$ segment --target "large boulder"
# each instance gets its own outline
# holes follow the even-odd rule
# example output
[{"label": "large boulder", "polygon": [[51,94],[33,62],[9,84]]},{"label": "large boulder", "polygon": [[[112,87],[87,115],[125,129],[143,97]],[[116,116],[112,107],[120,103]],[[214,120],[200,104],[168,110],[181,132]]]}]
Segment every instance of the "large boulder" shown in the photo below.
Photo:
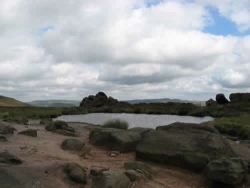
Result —
[{"label": "large boulder", "polygon": [[124,173],[116,171],[103,171],[96,176],[92,176],[92,188],[130,188],[131,186],[130,180],[129,179]]},{"label": "large boulder", "polygon": [[65,165],[65,169],[67,172],[69,177],[74,181],[78,183],[81,183],[86,184],[87,182],[87,174],[85,168],[84,168],[78,164],[76,163],[68,163]]},{"label": "large boulder", "polygon": [[250,102],[250,93],[232,93],[232,95],[231,93],[229,97],[230,101],[230,102],[234,103],[241,102]]},{"label": "large boulder", "polygon": [[143,136],[150,132],[154,130],[155,129],[150,128],[136,127],[132,128],[127,131],[133,132],[136,132],[141,134],[141,136]]},{"label": "large boulder", "polygon": [[109,128],[105,128],[101,129],[95,129],[91,131],[90,130],[89,138],[89,142],[94,145],[100,146],[106,149],[110,150],[114,150],[122,152],[125,152],[134,151],[137,145],[140,141],[142,137],[139,133],[135,132],[131,132],[119,129]]},{"label": "large boulder", "polygon": [[224,96],[225,95],[221,93],[216,95],[216,100],[218,104],[228,104],[229,103],[228,99]]},{"label": "large boulder", "polygon": [[62,142],[61,147],[63,150],[70,150],[79,151],[84,147],[85,143],[82,141],[77,139],[69,138],[71,139],[67,139]]},{"label": "large boulder", "polygon": [[245,159],[241,158],[230,158],[228,159],[220,159],[212,161],[207,165],[205,173],[207,177],[207,178],[213,181],[222,183],[230,185],[234,185],[239,184],[241,183],[248,172],[248,163]]},{"label": "large boulder", "polygon": [[154,161],[160,163],[165,163],[178,166],[183,168],[187,168],[196,171],[202,171],[209,162],[209,161],[223,157],[235,157],[235,154],[227,141],[221,137],[217,130],[212,127],[198,124],[175,123],[170,125],[160,127],[144,136],[141,141],[138,145],[136,149],[136,154],[137,158],[139,158]]}]

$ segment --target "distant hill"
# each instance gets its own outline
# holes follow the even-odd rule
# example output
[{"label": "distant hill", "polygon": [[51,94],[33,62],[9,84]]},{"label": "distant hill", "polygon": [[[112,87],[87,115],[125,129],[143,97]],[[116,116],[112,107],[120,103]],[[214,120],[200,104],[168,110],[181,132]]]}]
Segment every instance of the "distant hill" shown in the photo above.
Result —
[{"label": "distant hill", "polygon": [[131,104],[146,103],[166,103],[170,102],[179,103],[192,103],[199,106],[203,106],[205,105],[205,101],[191,101],[187,100],[175,99],[165,98],[161,98],[163,99],[142,99],[128,100],[124,101],[127,102]]},{"label": "distant hill", "polygon": [[0,95],[0,106],[13,107],[21,107],[30,106],[30,105],[17,100],[16,99],[3,96]]},{"label": "distant hill", "polygon": [[29,102],[27,103],[33,106],[42,107],[72,107],[79,106],[80,102],[81,101],[71,100],[34,100],[36,101]]}]

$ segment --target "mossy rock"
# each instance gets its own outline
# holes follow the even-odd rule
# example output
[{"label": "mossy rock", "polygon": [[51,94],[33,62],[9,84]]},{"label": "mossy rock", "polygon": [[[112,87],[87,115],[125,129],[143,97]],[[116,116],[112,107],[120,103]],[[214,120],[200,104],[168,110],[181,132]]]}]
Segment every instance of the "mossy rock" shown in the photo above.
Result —
[{"label": "mossy rock", "polygon": [[61,147],[63,150],[70,150],[79,151],[84,147],[85,143],[82,141],[77,139],[71,138],[69,139],[67,139],[62,142]]},{"label": "mossy rock", "polygon": [[78,183],[86,184],[87,182],[87,173],[85,169],[86,168],[84,168],[78,164],[76,163],[67,163],[65,166],[65,170],[67,171],[69,178]]},{"label": "mossy rock", "polygon": [[0,135],[0,141],[3,142],[7,142],[7,138],[4,136]]},{"label": "mossy rock", "polygon": [[21,132],[17,133],[19,134],[33,137],[37,137],[37,130],[32,129],[28,129],[26,130],[25,130]]}]

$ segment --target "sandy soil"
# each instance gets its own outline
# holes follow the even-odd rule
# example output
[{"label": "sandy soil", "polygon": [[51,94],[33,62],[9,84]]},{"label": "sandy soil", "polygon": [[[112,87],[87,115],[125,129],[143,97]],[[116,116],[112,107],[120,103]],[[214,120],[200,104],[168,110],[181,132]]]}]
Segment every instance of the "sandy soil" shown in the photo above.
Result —
[{"label": "sandy soil", "polygon": [[[91,168],[102,167],[117,171],[126,171],[123,167],[124,162],[135,160],[135,154],[131,153],[121,154],[116,157],[111,157],[107,155],[107,151],[102,150],[92,146],[91,155],[88,159],[84,159],[78,156],[78,153],[65,151],[60,148],[61,143],[67,138],[70,137],[49,132],[45,130],[44,125],[40,125],[38,121],[30,121],[30,126],[19,125],[11,123],[1,122],[1,124],[10,125],[18,130],[12,135],[8,135],[8,142],[4,142],[0,144],[0,152],[7,151],[22,159],[24,163],[17,166],[11,166],[0,163],[0,167],[4,168],[11,174],[15,174],[15,177],[27,187],[34,188],[68,188],[72,187],[76,188],[80,187],[91,188],[91,178],[87,185],[82,185],[76,184],[70,181],[60,167],[63,164],[67,162],[76,162],[90,170]],[[153,166],[153,181],[139,182],[133,188],[200,188],[204,187],[204,179],[202,175],[181,169],[169,166],[154,164],[156,163],[145,162]],[[88,129],[86,128],[87,124],[75,123],[70,123],[70,126],[74,127],[76,131],[79,135],[78,139],[84,140],[88,146]],[[17,134],[17,133],[28,128],[37,129],[38,133],[38,137],[35,138]]]}]

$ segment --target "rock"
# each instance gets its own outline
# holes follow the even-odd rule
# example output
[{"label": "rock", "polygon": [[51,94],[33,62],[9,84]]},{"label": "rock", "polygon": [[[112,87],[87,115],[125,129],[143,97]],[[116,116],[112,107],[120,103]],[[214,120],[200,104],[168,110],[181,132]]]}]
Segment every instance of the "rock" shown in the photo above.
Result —
[{"label": "rock", "polygon": [[151,179],[152,179],[152,167],[149,165],[148,164],[136,161],[132,161],[130,162],[125,162],[124,164],[124,168],[127,169],[134,170],[138,173],[143,174],[146,178]]},{"label": "rock", "polygon": [[32,129],[29,129],[25,130],[21,132],[17,133],[20,134],[33,137],[37,137],[37,130]]},{"label": "rock", "polygon": [[119,155],[121,153],[118,151],[109,151],[108,150],[107,155],[111,157],[115,157]]},{"label": "rock", "polygon": [[206,106],[212,106],[217,104],[218,103],[214,100],[212,99],[208,99],[210,100],[206,101]]},{"label": "rock", "polygon": [[90,175],[95,177],[101,175],[102,175],[103,170],[104,171],[108,171],[110,169],[106,168],[100,168],[98,169],[94,168],[96,169],[91,169],[90,171]]},{"label": "rock", "polygon": [[127,169],[136,170],[138,169],[149,172],[150,173],[152,173],[152,167],[149,165],[145,163],[136,161],[132,161],[128,162],[125,162],[124,164],[124,168]]},{"label": "rock", "polygon": [[145,134],[150,133],[148,132],[155,130],[151,128],[136,127],[132,128],[127,131],[133,132],[136,132],[141,134],[142,138]]},{"label": "rock", "polygon": [[218,104],[228,104],[229,103],[228,99],[225,99],[227,98],[223,95],[225,94],[220,94],[222,93],[216,95],[216,100]]},{"label": "rock", "polygon": [[16,132],[16,129],[10,126],[4,126],[0,128],[0,132],[3,134],[13,134],[14,132],[15,130]]},{"label": "rock", "polygon": [[0,135],[0,141],[5,142],[7,141],[7,138],[4,136]]},{"label": "rock", "polygon": [[240,184],[243,180],[245,176],[248,172],[248,163],[245,159],[241,158],[232,158],[228,159],[220,159],[212,161],[207,165],[206,169],[206,173],[207,178],[213,181],[224,183],[230,185],[235,185]]},{"label": "rock", "polygon": [[145,180],[143,181],[147,180],[146,176],[144,174],[137,172],[134,170],[127,170],[125,173],[125,175],[129,178],[131,182]]},{"label": "rock", "polygon": [[130,186],[131,184],[129,179],[124,173],[116,171],[104,171],[102,172],[96,176],[92,176],[92,188],[130,188]]},{"label": "rock", "polygon": [[77,137],[77,135],[73,132],[72,132],[65,130],[59,130],[61,129],[54,131],[59,134],[61,134],[67,136]]},{"label": "rock", "polygon": [[23,187],[23,184],[20,182],[14,177],[4,169],[0,168],[0,176],[1,188],[19,188]]},{"label": "rock", "polygon": [[81,166],[76,163],[67,163],[65,167],[65,169],[68,173],[68,176],[74,181],[80,183],[86,184],[87,182],[87,174],[85,169]]},{"label": "rock", "polygon": [[102,129],[95,129],[90,132],[89,137],[89,142],[94,145],[103,147],[104,148],[108,150],[114,150],[122,152],[125,152],[134,151],[137,145],[140,141],[142,137],[139,133],[126,131],[125,130],[110,128],[106,128]]},{"label": "rock", "polygon": [[1,163],[14,164],[16,165],[24,163],[22,161],[22,160],[15,156],[7,152],[2,152],[1,154],[0,152]]},{"label": "rock", "polygon": [[63,150],[69,150],[80,151],[83,147],[85,144],[83,141],[77,139],[69,138],[71,139],[67,139],[62,142],[61,147]]},{"label": "rock", "polygon": [[81,157],[85,157],[90,154],[91,148],[92,147],[88,146],[85,145],[81,151],[79,155]]},{"label": "rock", "polygon": [[232,95],[231,93],[229,97],[230,101],[230,102],[234,103],[241,102],[250,102],[250,93],[232,93]]},{"label": "rock", "polygon": [[83,99],[80,104],[80,107],[88,108],[92,108],[108,106],[114,106],[120,104],[125,105],[129,105],[129,103],[119,102],[118,101],[118,100],[111,97],[107,97],[107,95],[103,92],[99,92],[94,96],[95,95],[90,95],[87,97],[83,98]]},{"label": "rock", "polygon": [[234,157],[236,156],[231,147],[229,143],[224,139],[220,135],[217,130],[212,127],[195,124],[176,123],[169,125],[160,127],[144,136],[141,141],[138,145],[136,149],[136,157],[139,158],[156,162],[169,164],[197,171],[203,170],[210,160],[212,160],[224,157]]}]

